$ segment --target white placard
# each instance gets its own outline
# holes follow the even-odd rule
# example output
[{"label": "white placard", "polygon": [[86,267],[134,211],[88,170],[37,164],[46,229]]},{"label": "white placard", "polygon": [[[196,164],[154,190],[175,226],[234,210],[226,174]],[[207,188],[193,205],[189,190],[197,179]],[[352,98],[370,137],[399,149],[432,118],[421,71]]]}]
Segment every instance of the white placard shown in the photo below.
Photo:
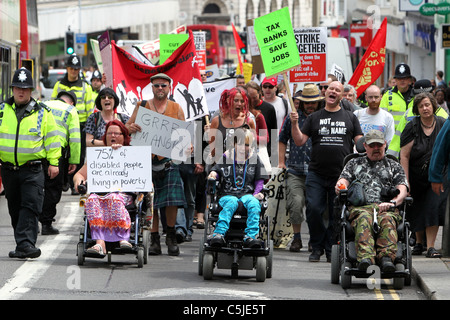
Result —
[{"label": "white placard", "polygon": [[151,157],[152,151],[150,146],[124,146],[115,150],[110,147],[91,147],[87,148],[87,184],[88,192],[114,192],[118,191],[125,192],[147,192],[152,191],[152,172]]},{"label": "white placard", "polygon": [[166,116],[142,107],[139,107],[135,123],[141,127],[142,131],[132,134],[131,144],[134,146],[151,146],[154,154],[175,160],[186,161],[188,154],[190,157],[191,144],[194,134],[194,123],[180,120]]}]

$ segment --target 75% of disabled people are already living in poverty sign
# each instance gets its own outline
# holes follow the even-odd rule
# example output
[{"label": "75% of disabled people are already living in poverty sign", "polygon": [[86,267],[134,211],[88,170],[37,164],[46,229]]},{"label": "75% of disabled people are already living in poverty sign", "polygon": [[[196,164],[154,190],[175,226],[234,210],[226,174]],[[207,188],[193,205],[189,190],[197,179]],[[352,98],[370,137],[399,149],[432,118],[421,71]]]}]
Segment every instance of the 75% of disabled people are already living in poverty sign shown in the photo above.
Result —
[{"label": "75% of disabled people are already living in poverty sign", "polygon": [[96,192],[114,192],[118,191],[125,192],[143,192],[152,191],[152,172],[151,157],[152,151],[150,146],[124,146],[117,149],[110,147],[95,147],[87,148],[87,185],[89,193]]},{"label": "75% of disabled people are already living in poverty sign", "polygon": [[283,73],[300,65],[300,59],[291,21],[290,16],[289,9],[286,7],[255,19],[254,24],[254,31],[261,53],[265,74],[269,77]]}]

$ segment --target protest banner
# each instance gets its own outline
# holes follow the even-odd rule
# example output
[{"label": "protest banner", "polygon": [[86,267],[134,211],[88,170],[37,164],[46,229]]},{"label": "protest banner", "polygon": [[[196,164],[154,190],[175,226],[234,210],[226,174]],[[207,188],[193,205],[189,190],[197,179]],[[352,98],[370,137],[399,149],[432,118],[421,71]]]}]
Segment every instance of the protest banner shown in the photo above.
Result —
[{"label": "protest banner", "polygon": [[254,22],[254,32],[260,49],[266,77],[271,77],[285,72],[300,65],[300,59],[288,8],[285,7],[281,9],[255,19]]},{"label": "protest banner", "polygon": [[[134,47],[151,62],[152,65],[155,66],[159,63],[160,57],[160,38],[153,40],[145,42],[141,44],[135,44]],[[187,29],[185,25],[182,25],[168,33],[171,34],[179,34],[186,33]]]},{"label": "protest banner", "polygon": [[219,103],[221,95],[224,90],[230,90],[236,86],[236,78],[225,78],[227,79],[222,79],[210,82],[205,83],[203,84],[205,92],[206,99],[208,106],[209,112],[212,114],[219,110]]},{"label": "protest banner", "polygon": [[327,79],[327,27],[314,27],[312,28],[298,28],[294,29],[294,33],[301,62],[301,66],[291,70],[289,74],[290,78],[290,82],[325,82]]},{"label": "protest banner", "polygon": [[135,123],[141,126],[142,130],[131,135],[132,136],[131,145],[136,146],[151,146],[153,154],[175,160],[186,161],[187,157],[190,153],[191,142],[194,142],[194,121],[189,122],[183,121],[166,116],[150,110],[143,107],[139,107]]},{"label": "protest banner", "polygon": [[163,64],[176,50],[177,49],[188,39],[189,35],[185,34],[161,34],[160,37],[160,64]]},{"label": "protest banner", "polygon": [[126,51],[122,49],[112,42],[112,51],[114,70],[114,83],[113,87],[120,100],[117,111],[131,115],[135,107],[137,101],[145,100],[149,100],[153,98],[153,93],[150,80],[151,76],[160,73],[164,73],[169,76],[172,80],[169,96],[169,99],[176,101],[183,109],[186,121],[197,119],[209,114],[208,108],[197,62],[195,58],[195,47],[192,32],[190,32],[188,40],[181,45],[162,65],[154,67],[143,64]]},{"label": "protest banner", "polygon": [[115,150],[110,147],[94,147],[86,149],[87,155],[87,184],[88,192],[114,192],[118,191],[123,192],[148,192],[152,191],[152,174],[151,156],[152,152],[151,147],[147,146],[129,147],[131,146],[124,146]]},{"label": "protest banner", "polygon": [[98,37],[99,45],[99,47],[101,55],[103,70],[106,76],[106,81],[105,86],[108,87],[112,87],[113,83],[113,69],[112,54],[111,50],[109,34],[108,31],[106,31]]}]

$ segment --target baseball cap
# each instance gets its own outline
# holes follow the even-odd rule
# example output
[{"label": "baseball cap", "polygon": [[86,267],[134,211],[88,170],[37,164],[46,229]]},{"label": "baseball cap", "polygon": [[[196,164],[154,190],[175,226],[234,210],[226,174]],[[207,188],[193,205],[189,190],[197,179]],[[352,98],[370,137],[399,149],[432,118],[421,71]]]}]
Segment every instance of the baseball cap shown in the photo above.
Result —
[{"label": "baseball cap", "polygon": [[275,77],[268,78],[266,77],[263,81],[261,86],[265,86],[263,85],[267,83],[273,86],[276,86],[277,84],[277,78]]},{"label": "baseball cap", "polygon": [[385,143],[385,139],[384,135],[381,131],[377,130],[370,130],[365,136],[365,142],[368,146],[369,145],[373,143],[378,143],[383,144]]}]

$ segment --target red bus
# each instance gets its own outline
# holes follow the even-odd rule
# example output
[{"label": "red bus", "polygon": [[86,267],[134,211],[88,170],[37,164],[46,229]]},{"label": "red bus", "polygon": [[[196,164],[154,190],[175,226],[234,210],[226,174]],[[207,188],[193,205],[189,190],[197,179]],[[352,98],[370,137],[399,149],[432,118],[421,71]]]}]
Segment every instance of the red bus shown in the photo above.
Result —
[{"label": "red bus", "polygon": [[[39,60],[40,46],[38,30],[37,0],[24,0],[16,1],[0,0],[0,99],[0,103],[12,95],[9,86],[11,82],[14,71],[23,65],[32,71],[36,87],[39,87]],[[34,97],[39,99],[39,89],[32,92]]]},{"label": "red bus", "polygon": [[226,64],[228,62],[225,60],[232,60],[235,64],[237,61],[237,56],[235,44],[232,30],[231,26],[222,25],[202,24],[195,25],[188,25],[187,28],[188,30],[197,31],[202,31],[206,32],[206,66],[216,64],[220,67]]}]

